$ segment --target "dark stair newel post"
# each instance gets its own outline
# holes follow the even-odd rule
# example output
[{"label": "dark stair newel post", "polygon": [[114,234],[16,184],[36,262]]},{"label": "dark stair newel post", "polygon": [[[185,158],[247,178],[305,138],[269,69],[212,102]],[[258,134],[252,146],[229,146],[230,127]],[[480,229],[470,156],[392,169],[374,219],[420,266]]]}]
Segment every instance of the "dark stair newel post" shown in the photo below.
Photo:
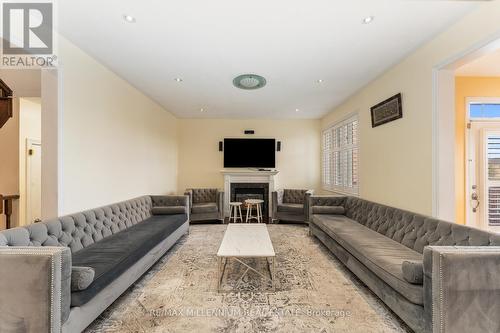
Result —
[{"label": "dark stair newel post", "polygon": [[12,116],[12,98],[13,92],[0,78],[0,128],[2,128],[5,124]]},{"label": "dark stair newel post", "polygon": [[6,218],[6,229],[10,229],[11,227],[11,216],[13,212],[13,202],[14,200],[18,200],[20,196],[18,195],[12,195],[4,196],[0,195],[0,214],[5,214]]}]

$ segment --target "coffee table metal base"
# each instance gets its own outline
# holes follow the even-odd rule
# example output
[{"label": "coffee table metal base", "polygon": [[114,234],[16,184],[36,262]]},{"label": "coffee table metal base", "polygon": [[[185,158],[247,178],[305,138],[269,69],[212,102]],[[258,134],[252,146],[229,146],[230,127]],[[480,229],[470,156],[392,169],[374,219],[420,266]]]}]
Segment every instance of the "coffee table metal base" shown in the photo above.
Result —
[{"label": "coffee table metal base", "polygon": [[[225,267],[227,263],[227,260],[231,258],[235,260],[241,264],[246,267],[246,269],[236,283],[236,288],[240,282],[246,274],[250,271],[257,273],[258,275],[271,282],[273,293],[275,290],[275,257],[234,257],[218,256],[217,285],[217,291],[220,292],[221,285],[223,276],[225,271]],[[265,258],[267,262],[269,269],[270,273],[270,277],[263,274],[243,261],[244,258],[258,259],[259,258]]]}]

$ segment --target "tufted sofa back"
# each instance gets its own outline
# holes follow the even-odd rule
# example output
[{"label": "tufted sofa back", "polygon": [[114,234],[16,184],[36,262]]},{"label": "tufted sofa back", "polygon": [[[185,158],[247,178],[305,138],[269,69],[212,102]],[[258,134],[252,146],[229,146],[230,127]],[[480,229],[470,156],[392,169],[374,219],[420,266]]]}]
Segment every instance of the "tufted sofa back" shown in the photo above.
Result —
[{"label": "tufted sofa back", "polygon": [[141,222],[151,216],[152,200],[150,196],[144,196],[138,198],[86,211],[48,220],[38,223],[32,224],[28,226],[11,229],[0,232],[0,246],[60,246],[69,247],[72,253],[76,252],[102,239],[119,232]]},{"label": "tufted sofa back", "polygon": [[305,195],[308,190],[294,189],[284,189],[283,196],[283,203],[298,204],[304,204]]},{"label": "tufted sofa back", "polygon": [[353,197],[347,197],[344,204],[345,212],[346,216],[422,254],[424,247],[429,245],[444,246],[484,246],[493,245],[500,246],[500,235],[460,225],[439,220],[429,217]]},{"label": "tufted sofa back", "polygon": [[193,203],[215,203],[217,200],[217,194],[218,190],[215,188],[204,188],[202,189],[192,189],[193,196],[192,201],[193,199]]}]

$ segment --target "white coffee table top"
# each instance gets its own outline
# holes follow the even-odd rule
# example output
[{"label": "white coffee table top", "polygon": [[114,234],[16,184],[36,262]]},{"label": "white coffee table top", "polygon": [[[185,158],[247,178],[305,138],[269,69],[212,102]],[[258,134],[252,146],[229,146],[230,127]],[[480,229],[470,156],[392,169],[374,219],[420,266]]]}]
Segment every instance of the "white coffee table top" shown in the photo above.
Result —
[{"label": "white coffee table top", "polygon": [[249,224],[229,224],[226,230],[222,241],[218,251],[217,256],[230,257],[274,257],[275,255],[274,249],[272,245],[266,225],[261,223],[251,223]]}]

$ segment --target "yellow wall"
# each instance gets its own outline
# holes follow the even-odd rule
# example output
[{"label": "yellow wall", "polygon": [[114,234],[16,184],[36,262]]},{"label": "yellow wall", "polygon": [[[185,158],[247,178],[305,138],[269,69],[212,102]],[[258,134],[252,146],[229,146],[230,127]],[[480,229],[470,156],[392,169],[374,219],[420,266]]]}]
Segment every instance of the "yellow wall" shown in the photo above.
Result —
[{"label": "yellow wall", "polygon": [[[500,1],[485,3],[414,52],[405,59],[363,88],[321,120],[323,128],[353,112],[358,112],[360,121],[360,196],[374,201],[425,214],[432,214],[432,150],[432,124],[433,88],[432,71],[435,66],[500,32]],[[403,118],[376,128],[371,128],[370,117],[370,107],[399,92],[403,94]]]},{"label": "yellow wall", "polygon": [[455,174],[456,200],[456,223],[465,224],[466,204],[465,191],[466,179],[465,168],[466,162],[465,153],[466,97],[500,97],[500,77],[457,77],[455,81],[456,101],[455,100],[456,110],[456,143],[455,166],[456,170]]},{"label": "yellow wall", "polygon": [[61,204],[58,214],[65,214],[109,204],[147,194],[167,194],[177,192],[177,119],[170,113],[108,69],[61,36],[59,40],[59,57],[62,73],[62,136],[60,141],[62,145],[61,182]]},{"label": "yellow wall", "polygon": [[218,151],[218,142],[227,137],[249,137],[243,134],[244,129],[254,129],[256,134],[251,137],[275,138],[282,142],[282,151],[276,153],[276,169],[280,171],[276,178],[278,187],[319,189],[320,185],[320,124],[319,120],[268,120],[202,119],[181,119],[179,130],[179,192],[182,193],[186,188],[195,187],[214,187],[223,188],[223,177],[221,173],[223,166],[223,153]]}]

